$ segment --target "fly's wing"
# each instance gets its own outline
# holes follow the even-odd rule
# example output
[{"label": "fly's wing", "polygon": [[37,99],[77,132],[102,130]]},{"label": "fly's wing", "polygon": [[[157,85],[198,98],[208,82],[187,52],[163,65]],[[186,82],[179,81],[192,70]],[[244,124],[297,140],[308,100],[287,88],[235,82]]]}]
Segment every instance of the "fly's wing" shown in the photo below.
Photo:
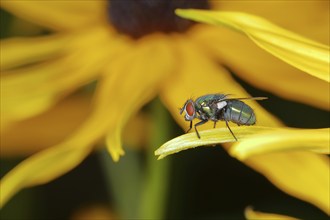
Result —
[{"label": "fly's wing", "polygon": [[209,107],[215,103],[221,102],[221,101],[225,100],[228,95],[226,94],[217,93],[215,94],[209,94],[199,97],[195,100],[195,104],[196,102],[198,106],[199,105],[203,107]]},{"label": "fly's wing", "polygon": [[264,100],[269,98],[267,97],[246,97],[242,98],[229,98],[223,99],[223,101],[232,100]]},{"label": "fly's wing", "polygon": [[[200,98],[205,99],[206,99],[203,103],[204,108],[205,107],[209,107],[213,108],[217,107],[219,109],[223,108],[226,104],[225,101],[236,100],[264,100],[269,98],[267,97],[250,97],[234,98],[230,98],[228,97],[232,95],[230,94],[223,94],[217,93],[219,94],[211,94],[200,97]],[[206,97],[210,98],[207,100]]]},{"label": "fly's wing", "polygon": [[216,94],[215,93],[214,98],[215,99],[211,100],[211,103],[217,103],[228,99],[227,97],[231,95],[232,94],[222,94],[218,93],[220,94]]},{"label": "fly's wing", "polygon": [[234,96],[231,94],[223,94],[219,93],[214,95],[214,99],[210,102],[215,103],[216,103],[229,100],[264,100],[269,98],[267,97],[250,97],[234,98],[229,98],[229,96]]}]

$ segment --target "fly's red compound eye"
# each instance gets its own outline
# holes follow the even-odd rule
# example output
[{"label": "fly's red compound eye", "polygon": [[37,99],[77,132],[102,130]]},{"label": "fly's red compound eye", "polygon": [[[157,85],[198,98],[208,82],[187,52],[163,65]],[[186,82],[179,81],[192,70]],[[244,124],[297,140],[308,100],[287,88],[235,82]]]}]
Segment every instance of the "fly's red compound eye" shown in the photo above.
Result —
[{"label": "fly's red compound eye", "polygon": [[195,112],[195,110],[192,102],[188,102],[185,108],[186,111],[189,116],[193,116]]}]

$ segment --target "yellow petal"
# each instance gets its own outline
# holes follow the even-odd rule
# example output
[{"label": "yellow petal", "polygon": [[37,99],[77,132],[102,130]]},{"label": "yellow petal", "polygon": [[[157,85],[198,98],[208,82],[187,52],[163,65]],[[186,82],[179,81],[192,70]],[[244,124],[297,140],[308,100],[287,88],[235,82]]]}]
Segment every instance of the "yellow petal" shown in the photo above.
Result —
[{"label": "yellow petal", "polygon": [[283,98],[311,105],[322,109],[329,110],[329,102],[330,98],[329,87],[329,83],[305,73],[300,70],[278,59],[260,48],[243,35],[223,27],[205,26],[200,26],[189,33],[192,38],[206,50],[213,55],[222,63],[230,69],[243,80],[256,87],[274,94]]},{"label": "yellow petal", "polygon": [[[307,1],[303,0],[289,1],[254,1],[237,0],[233,1],[212,1],[212,8],[216,10],[227,11],[238,11],[256,15],[264,18],[280,26],[293,31],[302,35],[323,43],[329,45],[329,1]],[[290,14],[290,19],[286,16]]]},{"label": "yellow petal", "polygon": [[253,210],[251,207],[247,207],[244,214],[247,220],[297,220],[297,219],[292,217],[276,214],[270,213],[266,213]]},{"label": "yellow petal", "polygon": [[[108,128],[107,145],[109,151],[115,161],[117,161],[122,154],[121,145],[121,132],[129,119],[134,114],[145,104],[157,95],[160,85],[164,80],[172,71],[174,60],[169,42],[161,35],[153,35],[139,41],[130,54],[122,58],[114,65],[110,66],[109,73],[117,75],[117,78],[113,81],[112,90],[109,92],[108,97],[114,104],[111,108],[111,117],[114,117],[115,125]],[[130,63],[129,67],[127,67],[127,63]],[[153,55],[157,52],[157,56]]]},{"label": "yellow petal", "polygon": [[[184,102],[193,95],[194,98],[209,93],[219,92],[236,95],[241,97],[245,96],[249,96],[232,78],[228,73],[221,69],[221,67],[211,61],[205,51],[190,42],[188,37],[180,41],[176,41],[177,55],[177,59],[180,64],[180,67],[172,79],[164,82],[164,86],[161,95],[162,100],[168,108],[174,118],[185,130],[189,127],[189,123],[183,120],[183,116],[179,114],[179,108],[183,106]],[[286,152],[284,153],[268,154],[255,156],[243,161],[247,165],[259,172],[272,182],[276,186],[285,192],[291,195],[313,204],[325,211],[329,214],[329,200],[327,195],[329,195],[329,169],[327,157],[307,152]],[[277,127],[281,124],[278,121],[254,102],[250,101],[248,104],[256,111],[257,125]],[[199,127],[199,131],[214,127],[212,122]],[[225,127],[224,123],[217,123],[219,127]],[[233,124],[231,128],[236,127]]]},{"label": "yellow petal", "polygon": [[71,143],[66,142],[66,143],[60,145],[53,148],[50,148],[32,156],[22,162],[2,178],[0,184],[1,193],[0,196],[0,208],[2,208],[9,199],[18,191],[23,188],[35,185],[44,183],[49,181],[55,177],[59,176],[67,172],[76,166],[86,157],[90,150],[89,148],[80,147],[82,148],[72,147]]},{"label": "yellow petal", "polygon": [[87,79],[93,78],[91,76],[75,75],[81,73],[78,70],[70,75],[63,76],[72,66],[74,68],[71,62],[75,55],[71,56],[62,58],[47,63],[10,71],[6,71],[1,78],[1,99],[3,103],[3,107],[1,110],[1,114],[3,115],[4,123],[14,121],[21,120],[43,112],[53,105],[68,91],[89,81]]},{"label": "yellow petal", "polygon": [[106,138],[105,142],[108,150],[113,160],[113,161],[118,162],[121,156],[123,156],[125,153],[122,147],[121,136],[121,129],[119,128],[117,129],[116,129],[107,135]]},{"label": "yellow petal", "polygon": [[98,26],[86,32],[78,32],[73,35],[69,43],[66,47],[68,54],[52,60],[38,64],[6,71],[2,72],[1,83],[1,98],[4,104],[1,110],[5,122],[9,123],[10,121],[21,120],[35,115],[44,111],[54,104],[64,94],[72,91],[96,78],[96,77],[109,62],[129,44],[127,40],[122,38],[115,38],[104,26]]},{"label": "yellow petal", "polygon": [[[113,100],[109,99],[109,95],[113,88],[108,86],[114,84],[114,79],[118,79],[120,77],[114,74],[109,76],[109,74],[104,76],[100,81],[95,95],[94,106],[90,115],[77,131],[76,131],[64,141],[52,147],[38,153],[30,157],[21,163],[12,170],[1,180],[0,185],[1,192],[0,197],[0,208],[16,193],[20,190],[25,187],[31,186],[48,182],[69,171],[79,164],[87,155],[93,147],[93,144],[105,134],[107,129],[112,122],[113,117],[107,117],[109,114]],[[120,86],[117,80],[115,85]]]},{"label": "yellow petal", "polygon": [[[213,146],[217,144],[231,142],[235,142],[235,140],[230,132],[227,128],[220,128],[214,129],[206,130],[199,132],[201,137],[200,140],[195,133],[191,133],[179,136],[167,142],[155,151],[155,155],[160,157],[157,159],[161,159],[171,154],[177,153],[181,151],[201,146]],[[274,128],[256,126],[250,127],[246,127],[240,126],[242,127],[233,127],[231,128],[237,139],[240,140],[257,133],[264,131],[268,131]]]},{"label": "yellow petal", "polygon": [[123,134],[123,142],[125,146],[129,146],[131,148],[139,149],[144,148],[142,149],[146,148],[150,135],[150,134],[152,127],[152,121],[151,117],[149,113],[142,111],[140,111],[130,119],[128,124],[127,122],[123,130],[125,131]]},{"label": "yellow petal", "polygon": [[230,154],[238,159],[243,160],[249,157],[260,154],[264,154],[276,152],[297,150],[305,150],[325,154],[330,154],[330,132],[329,128],[323,129],[286,129],[278,129],[267,132],[263,132],[259,134],[254,135],[249,138],[242,141],[234,145],[230,150]]},{"label": "yellow petal", "polygon": [[109,90],[107,86],[113,80],[111,75],[102,80],[96,94],[95,105],[91,114],[82,126],[66,140],[59,144],[38,153],[28,158],[17,166],[2,178],[0,185],[1,190],[0,201],[0,208],[17,192],[23,188],[48,182],[72,169],[80,163],[87,155],[93,147],[93,143],[104,134],[106,129],[111,121],[107,118],[105,113],[108,113],[110,101],[104,102]]},{"label": "yellow petal", "polygon": [[320,155],[307,152],[297,151],[290,152],[276,153],[257,155],[242,161],[257,171],[261,173],[267,178],[276,186],[285,192],[291,195],[315,205],[329,215],[330,214],[329,189],[330,182],[329,177],[329,158]]},{"label": "yellow petal", "polygon": [[329,70],[330,62],[329,47],[313,41],[294,33],[279,27],[264,19],[253,15],[237,12],[213,12],[202,10],[180,10],[182,9],[176,11],[177,14],[185,18],[188,18],[193,20],[216,25],[225,25],[246,35],[259,46],[275,56],[301,70],[325,81],[329,82]]},{"label": "yellow petal", "polygon": [[80,28],[106,22],[106,8],[107,1],[38,1],[22,0],[24,1],[1,1],[1,7],[17,16],[30,21],[37,24],[56,30],[67,30]]},{"label": "yellow petal", "polygon": [[91,104],[91,95],[87,94],[79,94],[77,95],[69,96],[47,111],[39,115],[13,124],[7,128],[1,131],[0,135],[1,145],[1,158],[20,157],[25,157],[33,154],[39,151],[61,142],[77,129],[88,116],[90,104]]},{"label": "yellow petal", "polygon": [[7,88],[9,88],[5,86],[5,81],[1,80],[1,98],[3,106],[1,109],[1,119],[2,117],[1,125],[1,129],[5,128],[15,121],[24,119],[33,116],[42,112],[46,110],[55,104],[59,100],[60,96],[52,92],[41,94],[43,93],[36,94],[35,92],[30,94],[28,89],[24,95],[22,92],[20,96],[13,96],[9,93],[7,97]]},{"label": "yellow petal", "polygon": [[52,36],[41,37],[23,38],[12,38],[1,40],[1,46],[0,51],[1,55],[0,60],[0,70],[2,71],[10,68],[17,67],[23,65],[45,60],[58,56],[62,53],[64,53],[64,49],[68,43],[68,37],[61,35],[56,35]]}]

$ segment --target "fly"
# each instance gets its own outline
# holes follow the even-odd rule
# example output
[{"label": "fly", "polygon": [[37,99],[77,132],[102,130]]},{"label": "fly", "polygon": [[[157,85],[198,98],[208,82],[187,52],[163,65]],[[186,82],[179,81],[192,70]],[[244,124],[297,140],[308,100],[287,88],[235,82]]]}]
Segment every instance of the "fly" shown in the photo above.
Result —
[{"label": "fly", "polygon": [[241,125],[254,125],[256,122],[256,117],[254,112],[252,108],[240,100],[263,100],[268,98],[266,97],[261,97],[239,98],[228,98],[228,95],[224,94],[209,94],[197,98],[196,100],[188,99],[180,110],[180,114],[185,113],[184,117],[186,121],[190,121],[190,128],[186,131],[189,132],[192,128],[192,121],[196,118],[200,120],[199,122],[194,125],[195,131],[199,139],[200,137],[197,126],[204,124],[210,120],[214,122],[214,129],[218,121],[225,121],[227,127],[236,141],[238,140],[230,128],[228,123],[229,121],[235,123],[240,126]]}]

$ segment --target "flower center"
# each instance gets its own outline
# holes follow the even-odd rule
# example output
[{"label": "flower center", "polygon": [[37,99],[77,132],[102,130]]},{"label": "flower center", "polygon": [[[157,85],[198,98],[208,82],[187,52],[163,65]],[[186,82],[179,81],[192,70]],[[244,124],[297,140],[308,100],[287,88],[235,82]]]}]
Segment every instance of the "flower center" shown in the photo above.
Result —
[{"label": "flower center", "polygon": [[165,33],[178,32],[183,32],[192,26],[193,22],[181,18],[174,14],[174,10],[177,8],[192,8],[205,9],[209,8],[208,0],[112,0],[109,5],[109,17],[114,27],[120,32],[129,35],[134,38],[138,38],[151,33],[160,31]]}]

